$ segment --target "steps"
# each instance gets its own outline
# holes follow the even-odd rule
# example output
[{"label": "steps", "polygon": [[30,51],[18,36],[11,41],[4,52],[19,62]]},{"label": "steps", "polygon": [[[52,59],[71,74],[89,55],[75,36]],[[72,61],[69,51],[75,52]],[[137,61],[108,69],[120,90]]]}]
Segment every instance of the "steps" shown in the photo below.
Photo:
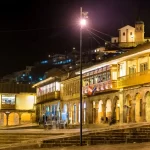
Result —
[{"label": "steps", "polygon": [[[107,144],[111,144],[128,143],[137,143],[146,142],[150,142],[150,126],[148,126],[144,127],[131,128],[123,129],[118,129],[106,131],[101,131],[103,132],[98,131],[94,132],[86,133],[83,134],[83,145],[90,145]],[[41,146],[43,148],[54,147],[74,146],[78,146],[80,143],[80,139],[79,135],[75,135],[77,136],[64,137],[56,139],[44,140]]]},{"label": "steps", "polygon": [[[38,132],[31,132],[31,134],[28,130],[28,133],[15,133],[18,131],[14,131],[11,133],[3,132],[5,133],[0,133],[0,150],[4,149],[7,150],[11,147],[12,150],[28,149],[35,148],[45,148],[43,149],[54,147],[78,146],[80,145],[80,137],[79,133],[75,133],[70,131],[68,134],[60,134],[59,132],[63,130],[56,130],[57,132],[52,134],[50,131],[52,130],[49,130],[44,133]],[[150,125],[146,125],[142,126],[139,126],[127,128],[118,128],[114,127],[102,129],[98,129],[94,130],[94,129],[84,132],[83,133],[82,140],[83,145],[100,145],[109,144],[130,143],[134,143],[149,142],[150,140]]]}]

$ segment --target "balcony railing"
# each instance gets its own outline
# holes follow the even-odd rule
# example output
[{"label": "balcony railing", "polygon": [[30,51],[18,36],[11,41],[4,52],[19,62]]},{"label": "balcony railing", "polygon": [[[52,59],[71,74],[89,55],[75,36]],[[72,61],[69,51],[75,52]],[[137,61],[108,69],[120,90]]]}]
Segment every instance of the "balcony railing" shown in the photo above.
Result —
[{"label": "balcony railing", "polygon": [[60,91],[56,91],[54,92],[48,93],[37,97],[37,103],[40,103],[52,100],[55,100],[60,98]]},{"label": "balcony railing", "polygon": [[139,85],[147,83],[150,83],[150,70],[147,70],[147,71],[135,73],[133,74],[121,77],[118,78],[117,83],[117,88],[121,88],[126,87]]},{"label": "balcony railing", "polygon": [[15,105],[7,104],[1,104],[1,109],[16,109],[16,105],[14,104]]},{"label": "balcony railing", "polygon": [[80,97],[80,93],[79,92],[77,93],[66,95],[62,95],[62,100],[72,100]]},{"label": "balcony railing", "polygon": [[109,80],[107,81],[106,81],[95,84],[88,86],[84,86],[83,89],[83,95],[90,95],[91,91],[95,93],[97,93],[113,90],[117,90],[117,81],[115,80]]}]

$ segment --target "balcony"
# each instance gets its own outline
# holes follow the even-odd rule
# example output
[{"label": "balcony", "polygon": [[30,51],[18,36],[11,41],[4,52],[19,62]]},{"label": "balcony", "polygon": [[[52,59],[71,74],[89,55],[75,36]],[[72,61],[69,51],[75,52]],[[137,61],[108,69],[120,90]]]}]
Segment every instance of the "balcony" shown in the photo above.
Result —
[{"label": "balcony", "polygon": [[148,71],[140,72],[126,76],[125,76],[118,78],[117,83],[117,88],[121,88],[133,86],[139,85],[147,83],[150,83],[150,70],[146,70]]},{"label": "balcony", "polygon": [[117,81],[115,80],[110,80],[106,81],[95,84],[88,86],[84,86],[83,89],[83,95],[91,95],[90,92],[91,94],[90,90],[91,91],[90,89],[92,89],[92,94],[104,92],[109,91],[117,90]]},{"label": "balcony", "polygon": [[1,109],[16,109],[16,105],[14,104],[15,105],[7,104],[1,104]]},{"label": "balcony", "polygon": [[74,94],[76,93],[68,95],[62,95],[62,100],[70,100],[77,99],[78,98],[79,100],[80,95],[79,91],[78,93]]},{"label": "balcony", "polygon": [[60,99],[60,91],[56,91],[54,92],[48,93],[37,97],[37,104],[40,103],[46,102],[54,100]]}]

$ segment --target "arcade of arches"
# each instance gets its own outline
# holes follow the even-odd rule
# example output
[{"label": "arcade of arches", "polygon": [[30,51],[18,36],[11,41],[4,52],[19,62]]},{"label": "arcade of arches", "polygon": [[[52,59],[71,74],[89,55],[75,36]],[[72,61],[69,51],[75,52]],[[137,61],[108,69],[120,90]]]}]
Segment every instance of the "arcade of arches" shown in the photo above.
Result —
[{"label": "arcade of arches", "polygon": [[15,125],[26,124],[30,123],[35,122],[35,113],[33,112],[29,112],[23,111],[25,112],[21,111],[23,112],[11,112],[7,111],[3,112],[1,110],[0,115],[0,126],[8,126]]},{"label": "arcade of arches", "polygon": [[[147,89],[147,92],[146,89],[142,90],[138,89],[140,90],[134,90],[134,92],[130,90],[108,94],[106,94],[102,96],[91,96],[89,99],[88,97],[83,100],[83,104],[82,113],[83,123],[87,124],[90,123],[98,124],[103,123],[109,123],[112,118],[116,119],[116,123],[120,123],[141,122],[146,122],[144,121],[150,122],[150,93]],[[67,120],[69,124],[79,124],[80,122],[80,105],[79,100],[75,100],[77,101],[69,101],[62,104],[62,109],[61,107],[62,113],[62,120]]]}]

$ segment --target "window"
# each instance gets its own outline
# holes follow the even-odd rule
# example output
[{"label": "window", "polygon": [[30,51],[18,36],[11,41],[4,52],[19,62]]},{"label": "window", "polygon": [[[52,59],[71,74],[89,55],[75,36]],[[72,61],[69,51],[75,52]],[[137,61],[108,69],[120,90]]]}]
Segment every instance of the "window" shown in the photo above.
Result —
[{"label": "window", "polygon": [[123,36],[125,36],[125,32],[123,32]]},{"label": "window", "polygon": [[130,32],[130,35],[132,35],[132,32]]},{"label": "window", "polygon": [[131,67],[129,67],[129,74],[134,74],[136,72],[136,68],[133,66]]},{"label": "window", "polygon": [[110,71],[108,71],[107,74],[107,80],[110,80]]},{"label": "window", "polygon": [[102,77],[103,82],[106,81],[106,73],[107,72],[103,73],[103,79]]},{"label": "window", "polygon": [[2,98],[2,105],[6,104],[9,105],[15,105],[15,99],[16,101],[15,95],[2,95],[1,100]]},{"label": "window", "polygon": [[148,63],[144,63],[140,64],[140,72],[142,72],[148,70]]},{"label": "window", "polygon": [[94,84],[94,78],[92,76],[90,79],[90,85],[93,84]]}]

